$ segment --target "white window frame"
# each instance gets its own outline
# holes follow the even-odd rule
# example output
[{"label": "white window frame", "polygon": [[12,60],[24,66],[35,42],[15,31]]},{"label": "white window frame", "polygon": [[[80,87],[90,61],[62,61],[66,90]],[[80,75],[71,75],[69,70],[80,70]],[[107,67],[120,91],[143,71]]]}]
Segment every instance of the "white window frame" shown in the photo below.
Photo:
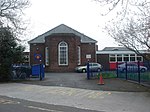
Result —
[{"label": "white window frame", "polygon": [[[68,65],[68,44],[65,42],[63,41],[59,43],[58,48],[58,61],[59,65]],[[66,60],[65,59],[66,63],[61,63],[60,58],[61,60],[61,56],[60,51],[61,53],[60,48],[63,47],[67,50],[65,51],[66,55],[65,53],[66,58],[65,56]],[[65,44],[65,46],[61,46],[61,44]]]},{"label": "white window frame", "polygon": [[[117,61],[116,56],[116,54],[110,54],[109,57],[109,62],[116,62]],[[116,59],[113,61],[111,61],[111,57],[112,58]]]},{"label": "white window frame", "polygon": [[[138,61],[136,59],[137,55],[135,54],[130,54],[129,57],[130,62],[133,62]],[[131,57],[132,58],[134,58],[134,61],[132,61]]]},{"label": "white window frame", "polygon": [[[136,62],[137,61],[143,62],[143,57],[141,56],[137,56],[136,58]],[[142,58],[140,59],[142,60],[138,60],[138,57]]]},{"label": "white window frame", "polygon": [[[123,62],[130,62],[130,54],[123,54]],[[126,57],[128,61],[125,60]]]},{"label": "white window frame", "polygon": [[[140,62],[143,62],[143,57],[142,56],[139,56],[137,54],[109,54],[109,62],[117,62],[117,61],[119,62],[125,62],[124,58],[128,58],[128,62],[137,62],[138,60],[136,59],[139,57],[141,58]],[[121,57],[121,55],[122,55],[122,61],[118,61],[118,57]],[[131,60],[131,57],[134,57],[135,58],[135,61],[133,61]],[[111,58],[114,58],[115,59],[115,61],[111,61]],[[135,55],[133,56],[133,55]],[[119,56],[120,55],[120,56]]]},{"label": "white window frame", "polygon": [[79,45],[78,47],[78,65],[82,64],[81,63],[81,49]]},{"label": "white window frame", "polygon": [[[116,54],[116,61],[121,62],[123,62],[123,55],[121,54]],[[121,58],[121,61],[120,61],[117,59]]]},{"label": "white window frame", "polygon": [[49,52],[48,47],[45,47],[45,65],[48,66],[49,64]]}]

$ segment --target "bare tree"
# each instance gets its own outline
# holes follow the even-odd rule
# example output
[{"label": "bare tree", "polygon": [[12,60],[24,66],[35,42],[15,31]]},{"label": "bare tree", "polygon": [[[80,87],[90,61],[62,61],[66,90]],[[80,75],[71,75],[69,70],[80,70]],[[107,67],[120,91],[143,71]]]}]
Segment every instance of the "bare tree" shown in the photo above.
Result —
[{"label": "bare tree", "polygon": [[124,16],[134,12],[135,10],[136,12],[136,9],[142,6],[142,7],[145,6],[150,3],[150,1],[148,0],[94,0],[99,3],[100,3],[101,6],[106,8],[105,9],[105,10],[103,14],[102,15],[104,16],[109,14],[110,12],[115,11],[117,15],[117,16],[121,16],[120,15],[124,18]]},{"label": "bare tree", "polygon": [[[150,21],[146,21],[148,22],[144,24],[139,23],[142,21],[136,21],[131,18],[131,19],[126,22],[126,25],[125,23],[121,24],[122,23],[118,24],[113,23],[113,25],[108,24],[105,28],[110,36],[116,40],[114,41],[116,41],[123,46],[124,46],[130,50],[133,51],[138,54],[142,55],[144,53],[142,53],[138,50],[143,50],[148,51],[150,50]],[[150,57],[146,57],[146,59],[150,59]],[[148,23],[149,25],[147,25]]]},{"label": "bare tree", "polygon": [[0,0],[0,26],[7,27],[9,27],[16,32],[18,32],[19,30],[19,32],[25,28],[26,27],[22,25],[23,21],[22,20],[23,10],[29,6],[30,4],[29,0]]},{"label": "bare tree", "polygon": [[[109,9],[105,14],[106,15],[115,10],[118,17],[112,20],[106,24],[105,29],[110,36],[115,39],[118,43],[135,52],[142,55],[139,51],[139,49],[141,50],[145,50],[149,51],[150,49],[150,1],[148,0],[95,0],[101,3],[103,5],[108,5]],[[150,57],[144,57],[149,60],[150,60]],[[118,8],[116,11],[115,8]]]}]

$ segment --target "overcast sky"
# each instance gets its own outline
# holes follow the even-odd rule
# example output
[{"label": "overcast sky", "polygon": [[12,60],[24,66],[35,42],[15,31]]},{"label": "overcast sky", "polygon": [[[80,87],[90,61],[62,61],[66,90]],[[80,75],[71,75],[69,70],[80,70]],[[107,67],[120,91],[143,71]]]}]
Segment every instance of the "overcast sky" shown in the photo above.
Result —
[{"label": "overcast sky", "polygon": [[29,21],[30,24],[28,26],[28,34],[26,37],[26,39],[30,40],[43,33],[61,24],[64,24],[88,36],[98,41],[97,45],[98,43],[99,50],[103,49],[105,47],[110,47],[117,46],[117,43],[115,43],[114,39],[113,39],[103,32],[103,28],[105,24],[113,15],[105,16],[101,16],[101,10],[102,12],[100,5],[92,0],[30,0],[32,5],[27,9],[25,11],[26,17]]}]

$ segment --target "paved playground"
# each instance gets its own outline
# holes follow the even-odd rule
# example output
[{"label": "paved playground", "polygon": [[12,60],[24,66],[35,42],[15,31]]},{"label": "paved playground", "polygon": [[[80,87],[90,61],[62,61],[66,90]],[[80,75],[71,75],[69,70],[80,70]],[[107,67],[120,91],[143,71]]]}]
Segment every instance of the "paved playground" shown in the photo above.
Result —
[{"label": "paved playground", "polygon": [[66,87],[77,88],[93,90],[113,91],[133,92],[142,92],[149,91],[150,93],[150,88],[139,84],[134,82],[127,81],[122,79],[114,78],[107,79],[103,79],[104,81],[104,85],[98,85],[99,79],[93,79],[87,80],[86,75],[86,73],[45,73],[45,79],[41,81],[40,82],[38,78],[32,78],[26,81],[21,82],[21,83],[30,84],[46,86],[55,86]]},{"label": "paved playground", "polygon": [[149,112],[150,108],[149,103],[150,105],[150,88],[134,83],[128,81],[115,78],[111,79],[104,79],[104,85],[98,85],[98,79],[94,79],[88,80],[86,78],[86,74],[72,73],[48,73],[44,74],[46,75],[45,79],[41,81],[37,78],[32,78],[28,80],[24,81],[16,81],[17,83],[13,82],[7,83],[1,83],[0,86],[0,96],[4,96],[12,98],[16,98],[24,100],[42,103],[44,104],[57,105],[67,106],[76,108],[89,110],[94,111],[92,110],[103,112]]}]

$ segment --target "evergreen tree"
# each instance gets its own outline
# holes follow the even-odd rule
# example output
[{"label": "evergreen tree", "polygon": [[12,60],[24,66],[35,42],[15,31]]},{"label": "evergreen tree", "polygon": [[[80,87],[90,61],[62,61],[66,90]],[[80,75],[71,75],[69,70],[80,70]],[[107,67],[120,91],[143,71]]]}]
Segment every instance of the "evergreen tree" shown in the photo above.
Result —
[{"label": "evergreen tree", "polygon": [[5,80],[9,80],[11,75],[12,68],[11,67],[13,63],[22,62],[23,60],[23,52],[25,48],[22,46],[18,45],[18,44],[15,37],[14,37],[12,32],[11,32],[9,28],[3,27],[1,27],[0,30],[0,79]]},{"label": "evergreen tree", "polygon": [[29,0],[0,0],[0,80],[6,80],[10,79],[12,69],[11,71],[11,68],[12,64],[17,63],[19,62],[20,64],[23,60],[23,52],[25,48],[21,45],[19,45],[18,41],[20,36],[21,36],[23,31],[25,31],[24,23],[22,19],[23,14],[23,10],[29,6],[30,6],[30,4]]}]

